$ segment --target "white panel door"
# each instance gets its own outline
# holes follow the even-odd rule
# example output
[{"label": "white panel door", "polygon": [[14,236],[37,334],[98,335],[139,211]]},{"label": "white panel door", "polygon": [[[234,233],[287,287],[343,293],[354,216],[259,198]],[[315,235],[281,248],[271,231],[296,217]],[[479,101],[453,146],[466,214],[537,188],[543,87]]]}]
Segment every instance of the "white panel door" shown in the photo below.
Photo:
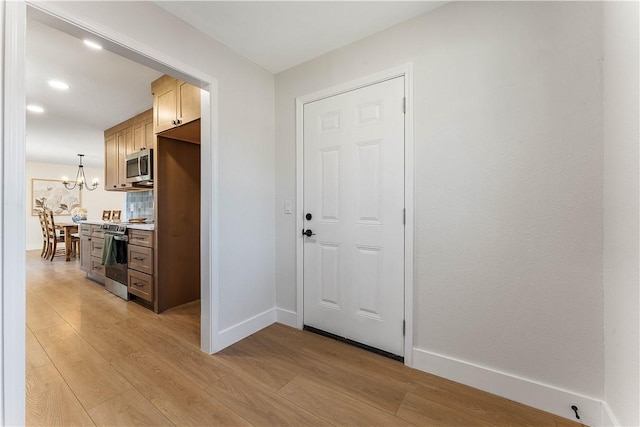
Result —
[{"label": "white panel door", "polygon": [[315,235],[304,237],[304,324],[403,357],[404,285],[404,76],[390,80],[306,104],[304,108],[304,200],[305,230],[311,230]]}]

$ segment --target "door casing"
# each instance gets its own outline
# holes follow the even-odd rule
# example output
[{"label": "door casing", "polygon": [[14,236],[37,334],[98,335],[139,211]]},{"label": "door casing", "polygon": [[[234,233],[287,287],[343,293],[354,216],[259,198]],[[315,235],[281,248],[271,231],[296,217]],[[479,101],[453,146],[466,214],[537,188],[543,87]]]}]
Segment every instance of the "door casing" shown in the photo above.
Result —
[{"label": "door casing", "polygon": [[412,97],[413,89],[413,63],[408,63],[403,65],[296,98],[296,232],[296,325],[299,329],[303,329],[304,315],[304,301],[303,297],[304,287],[304,242],[301,231],[304,227],[303,209],[304,197],[304,136],[303,121],[304,105],[308,103],[381,82],[396,77],[405,76],[405,91],[404,96],[406,100],[405,127],[405,207],[406,211],[405,230],[404,290],[405,296],[404,306],[405,318],[404,364],[413,367],[413,293],[414,271],[414,172],[413,161],[414,157],[413,128],[413,101]]}]

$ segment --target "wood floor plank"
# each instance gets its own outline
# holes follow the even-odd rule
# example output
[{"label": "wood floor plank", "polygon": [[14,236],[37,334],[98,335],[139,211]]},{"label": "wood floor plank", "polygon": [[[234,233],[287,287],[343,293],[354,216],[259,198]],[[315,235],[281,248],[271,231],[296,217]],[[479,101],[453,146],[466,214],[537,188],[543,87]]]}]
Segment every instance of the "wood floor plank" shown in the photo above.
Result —
[{"label": "wood floor plank", "polygon": [[231,372],[224,374],[222,378],[207,389],[209,393],[236,413],[240,414],[254,425],[279,426],[327,426],[332,425],[327,421],[318,417],[295,405],[266,388],[257,385],[249,378]]},{"label": "wood floor plank", "polygon": [[65,323],[65,321],[44,299],[33,292],[27,291],[26,323],[33,332],[56,325],[60,325]]},{"label": "wood floor plank", "polygon": [[475,417],[465,412],[449,408],[432,401],[422,398],[408,392],[398,411],[397,416],[417,426],[450,427],[466,426],[469,427],[475,426],[482,427],[488,427],[496,425]]},{"label": "wood floor plank", "polygon": [[299,370],[290,365],[284,364],[286,362],[270,359],[263,354],[255,354],[243,348],[244,344],[238,342],[237,345],[228,347],[214,356],[217,361],[225,366],[232,371],[249,375],[257,382],[262,385],[275,391],[279,389],[298,374]]},{"label": "wood floor plank", "polygon": [[141,394],[137,390],[132,389],[105,402],[89,410],[89,414],[97,426],[103,426],[107,427],[112,426],[129,426],[133,427],[140,426],[175,426],[165,417]]},{"label": "wood floor plank", "polygon": [[33,333],[27,326],[26,329],[26,334],[25,338],[26,342],[26,351],[28,356],[26,360],[26,365],[27,369],[31,368],[35,368],[51,363],[50,359]]},{"label": "wood floor plank", "polygon": [[[255,334],[242,341],[242,345],[248,353],[259,354],[268,361],[271,365],[283,362],[287,362],[284,368],[290,369],[294,372],[304,373],[305,376],[342,392],[356,399],[392,414],[396,413],[406,393],[406,388],[398,387],[392,376],[373,376],[351,369],[349,365],[336,361],[329,363],[323,358],[312,353],[294,352],[274,341],[269,337],[262,334]],[[395,363],[390,358],[389,363]]]},{"label": "wood floor plank", "polygon": [[38,329],[34,334],[38,341],[44,349],[52,345],[58,344],[73,336],[79,336],[77,331],[72,326],[67,323],[62,323],[64,324],[55,325],[49,328]]},{"label": "wood floor plank", "polygon": [[429,384],[417,384],[412,393],[452,409],[465,412],[489,422],[502,426],[553,426],[555,422],[553,415],[527,407],[518,403],[460,384],[442,379],[438,379]]},{"label": "wood floor plank", "polygon": [[337,426],[407,426],[411,424],[401,419],[335,390],[312,380],[302,375],[298,375],[278,391],[279,394],[299,406],[319,417],[323,418]]},{"label": "wood floor plank", "polygon": [[120,332],[129,336],[143,348],[146,352],[155,354],[156,358],[161,359],[170,365],[175,373],[183,376],[195,385],[205,388],[219,379],[219,372],[224,366],[216,362],[214,358],[198,349],[185,346],[180,342],[170,338],[159,329],[149,330],[146,326],[142,326],[138,323],[119,322],[117,326]]},{"label": "wood floor plank", "polygon": [[94,424],[76,397],[52,363],[48,363],[39,367],[31,367],[28,362],[26,374],[26,426],[61,426],[65,425],[84,426],[93,426]]},{"label": "wood floor plank", "polygon": [[204,390],[194,385],[190,381],[179,375],[175,374],[171,366],[152,353],[146,352],[139,352],[113,362],[113,364],[163,415],[176,425],[206,426],[239,426],[250,425],[246,420],[220,403]]},{"label": "wood floor plank", "polygon": [[85,408],[90,409],[126,391],[133,386],[117,371],[79,335],[73,335],[57,344],[46,347],[45,350],[50,358]]},{"label": "wood floor plank", "polygon": [[556,427],[580,427],[585,425],[579,422],[556,416],[555,417],[555,423]]}]

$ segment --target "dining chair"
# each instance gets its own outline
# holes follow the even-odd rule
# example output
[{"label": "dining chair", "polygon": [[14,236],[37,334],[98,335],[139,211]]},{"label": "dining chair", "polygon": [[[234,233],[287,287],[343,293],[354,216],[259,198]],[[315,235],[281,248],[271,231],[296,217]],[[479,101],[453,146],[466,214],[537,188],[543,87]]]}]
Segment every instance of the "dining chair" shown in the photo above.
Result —
[{"label": "dining chair", "polygon": [[[53,214],[54,212],[47,208],[45,212],[47,225],[48,243],[48,257],[50,257],[50,261],[52,261],[56,255],[65,255],[65,239],[64,235],[58,235]],[[77,252],[77,243],[80,239],[77,237],[72,237],[71,245],[73,249],[75,246],[74,252]],[[58,249],[58,243],[63,243],[63,247]]]},{"label": "dining chair", "polygon": [[48,242],[49,244],[48,237],[47,229],[46,216],[44,210],[40,210],[42,211],[38,211],[38,215],[40,223],[43,240],[43,245],[41,253],[41,257],[47,258],[48,252]]},{"label": "dining chair", "polygon": [[110,210],[103,210],[102,216],[102,220],[104,221],[108,221],[111,219],[111,215],[112,211]]}]

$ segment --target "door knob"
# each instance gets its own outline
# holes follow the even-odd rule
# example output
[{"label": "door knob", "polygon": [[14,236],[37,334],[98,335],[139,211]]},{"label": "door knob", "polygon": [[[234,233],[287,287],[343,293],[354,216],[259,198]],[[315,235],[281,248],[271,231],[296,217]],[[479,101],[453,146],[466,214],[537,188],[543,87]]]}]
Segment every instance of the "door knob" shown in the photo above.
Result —
[{"label": "door knob", "polygon": [[307,213],[305,216],[306,220],[310,220],[312,219],[312,215],[311,213]]},{"label": "door knob", "polygon": [[314,235],[316,234],[311,231],[313,230],[308,229],[307,230],[303,230],[302,233],[304,235],[308,237],[312,237],[310,236]]}]

